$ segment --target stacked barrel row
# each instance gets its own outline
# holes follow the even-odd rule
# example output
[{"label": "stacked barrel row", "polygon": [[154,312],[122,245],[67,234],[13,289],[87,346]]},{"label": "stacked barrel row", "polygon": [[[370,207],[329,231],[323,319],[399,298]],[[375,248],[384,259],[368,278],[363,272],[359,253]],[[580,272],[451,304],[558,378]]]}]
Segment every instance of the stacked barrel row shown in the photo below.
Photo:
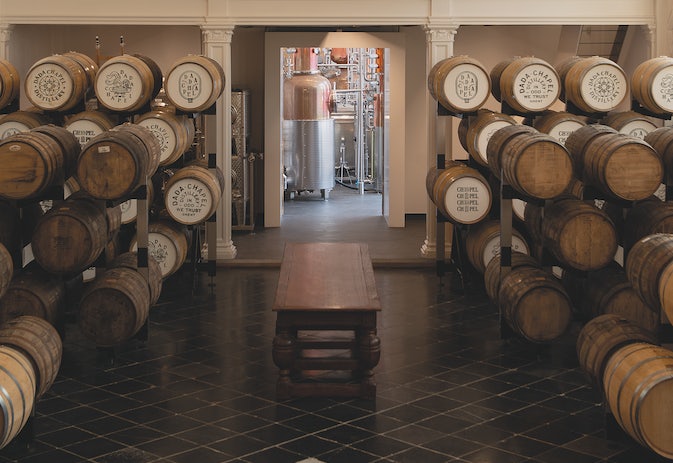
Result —
[{"label": "stacked barrel row", "polygon": [[577,341],[577,352],[580,365],[588,374],[597,388],[601,390],[612,415],[621,428],[634,439],[665,458],[673,458],[673,442],[670,438],[670,430],[673,426],[673,418],[670,411],[673,406],[673,352],[658,345],[656,335],[615,314],[605,314],[592,319],[582,328]]},{"label": "stacked barrel row", "polygon": [[[80,329],[99,346],[112,346],[132,337],[144,323],[150,306],[158,300],[162,280],[177,271],[186,259],[189,247],[188,226],[202,223],[214,214],[225,185],[220,171],[196,160],[188,162],[185,154],[194,147],[196,113],[212,106],[223,90],[223,71],[214,61],[199,55],[190,55],[175,62],[165,80],[165,97],[160,98],[163,77],[160,68],[149,58],[134,54],[111,58],[100,67],[82,54],[69,53],[40,59],[28,73],[25,89],[33,109],[11,112],[0,119],[0,153],[7,168],[0,173],[1,212],[7,217],[7,233],[0,233],[0,239],[11,247],[16,271],[0,304],[1,319],[9,319],[25,312],[35,314],[55,323],[67,295],[63,284],[92,265],[97,265],[96,279],[86,285],[78,307]],[[137,256],[130,252],[116,258],[121,249],[137,249],[136,225],[137,199],[145,184],[153,216],[148,226],[149,259],[147,271],[139,271]],[[46,97],[43,77],[58,74],[63,82],[77,82],[67,102],[55,103],[68,89],[67,85],[50,98]],[[20,248],[29,242],[36,261],[24,267]],[[48,212],[39,211],[30,225],[23,222],[39,201]],[[45,202],[40,199],[60,197],[67,199]]]}]

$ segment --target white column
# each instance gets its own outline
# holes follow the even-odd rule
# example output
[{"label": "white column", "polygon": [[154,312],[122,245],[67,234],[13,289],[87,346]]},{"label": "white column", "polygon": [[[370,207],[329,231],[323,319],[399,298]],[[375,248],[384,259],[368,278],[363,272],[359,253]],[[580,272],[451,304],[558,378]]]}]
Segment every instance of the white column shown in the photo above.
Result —
[{"label": "white column", "polygon": [[[218,26],[202,26],[203,54],[215,60],[224,68],[225,81],[223,93],[216,103],[215,130],[215,152],[217,156],[217,165],[222,171],[224,178],[224,192],[217,213],[216,241],[217,247],[216,259],[220,260],[235,259],[237,251],[232,241],[231,210],[232,205],[231,184],[231,84],[231,42],[234,29],[233,25],[222,25]],[[207,123],[205,127],[212,128],[212,124]]]},{"label": "white column", "polygon": [[[436,155],[444,152],[447,160],[451,159],[451,147],[452,121],[447,118],[441,118],[447,120],[446,127],[437,127],[437,102],[426,92],[428,101],[427,105],[428,149],[427,157],[428,169],[436,164]],[[430,25],[425,27],[426,33],[426,76],[436,63],[453,55],[454,38],[459,26],[455,25],[446,25],[436,26]],[[437,225],[436,214],[436,208],[428,197],[426,211],[426,238],[421,248],[421,254],[425,257],[432,258],[436,257],[436,229]],[[446,223],[445,236],[446,250],[444,255],[449,255],[450,251],[452,232],[451,224]]]},{"label": "white column", "polygon": [[10,60],[9,53],[9,43],[11,38],[11,34],[14,26],[11,24],[0,24],[0,59]]}]

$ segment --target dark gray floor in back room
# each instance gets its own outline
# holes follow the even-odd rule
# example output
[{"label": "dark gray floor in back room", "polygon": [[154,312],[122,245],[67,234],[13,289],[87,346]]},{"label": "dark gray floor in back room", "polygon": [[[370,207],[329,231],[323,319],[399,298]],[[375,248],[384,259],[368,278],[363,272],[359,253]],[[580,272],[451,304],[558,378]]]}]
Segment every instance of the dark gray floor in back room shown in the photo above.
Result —
[{"label": "dark gray floor in back room", "polygon": [[[378,321],[383,355],[375,371],[379,389],[375,401],[355,399],[297,399],[279,402],[275,398],[276,369],[270,356],[275,317],[270,309],[277,285],[278,268],[273,266],[249,267],[220,267],[211,287],[208,276],[200,274],[192,291],[190,272],[182,272],[167,282],[159,304],[151,310],[148,341],[132,340],[116,349],[114,363],[80,335],[75,324],[66,324],[63,362],[56,383],[38,403],[32,425],[34,437],[28,446],[19,438],[0,451],[0,462],[195,463],[230,462],[264,463],[369,462],[424,463],[444,462],[505,463],[515,462],[566,463],[604,462],[625,463],[663,461],[617,432],[606,436],[603,410],[584,374],[578,369],[574,345],[577,325],[561,340],[541,349],[515,338],[501,339],[497,311],[489,304],[478,281],[473,281],[464,294],[453,290],[451,277],[440,280],[431,266],[395,268],[378,265],[374,272],[383,310]],[[374,240],[390,243],[389,258],[403,246],[383,230]],[[315,236],[330,236],[341,221],[334,217],[334,224]],[[258,247],[278,248],[277,236]],[[351,230],[340,230],[337,234],[354,240]],[[417,251],[425,234],[421,226],[421,237],[413,246]],[[253,235],[264,242],[267,231]]]}]

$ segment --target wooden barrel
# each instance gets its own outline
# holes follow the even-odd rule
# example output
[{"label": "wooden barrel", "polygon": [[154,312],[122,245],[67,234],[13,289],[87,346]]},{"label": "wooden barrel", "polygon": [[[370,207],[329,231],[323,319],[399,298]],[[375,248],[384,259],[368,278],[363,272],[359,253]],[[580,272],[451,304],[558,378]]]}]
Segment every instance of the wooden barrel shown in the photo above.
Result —
[{"label": "wooden barrel", "polygon": [[96,75],[99,69],[98,63],[84,53],[73,51],[63,52],[63,56],[70,58],[81,67],[86,77],[86,86],[87,90],[91,90],[94,88]]},{"label": "wooden barrel", "polygon": [[429,196],[440,212],[449,220],[454,223],[471,224],[478,222],[486,218],[491,208],[492,200],[492,192],[486,179],[475,169],[469,167],[465,164],[458,161],[448,161],[444,169],[431,168],[426,177],[426,188]]},{"label": "wooden barrel", "polygon": [[48,118],[38,112],[32,111],[16,111],[0,117],[0,140],[4,139],[17,133],[29,131],[31,129],[48,123],[49,122]]},{"label": "wooden barrel", "polygon": [[[77,163],[76,179],[82,189],[95,198],[110,200],[127,199],[154,171],[158,162],[159,152],[158,143],[147,129],[130,130],[131,123],[116,127],[127,127],[123,129],[116,129],[109,130],[93,138],[83,147]],[[137,136],[141,133],[145,134],[144,138]],[[148,152],[148,146],[153,146],[152,150]]]},{"label": "wooden barrel", "polygon": [[626,345],[641,342],[657,344],[657,338],[655,333],[643,329],[625,318],[615,314],[603,314],[589,320],[582,328],[577,338],[576,349],[580,367],[589,374],[596,383],[602,388],[603,376],[607,362],[617,349]]},{"label": "wooden barrel", "polygon": [[665,313],[668,320],[673,320],[673,265],[669,262],[663,269],[659,278],[659,298],[663,312]]},{"label": "wooden barrel", "polygon": [[31,66],[26,75],[24,82],[25,95],[33,105],[46,111],[68,111],[84,101],[88,88],[88,76],[78,60],[71,56],[56,54],[39,60]]},{"label": "wooden barrel", "polygon": [[568,187],[573,175],[573,166],[571,157],[563,145],[549,135],[538,133],[528,133],[509,139],[502,147],[497,156],[498,160],[493,164],[500,165],[503,179],[519,192],[529,197],[540,199],[553,199],[563,194]]},{"label": "wooden barrel", "polygon": [[629,93],[629,84],[626,74],[620,66],[610,59],[598,56],[581,58],[575,62],[566,73],[564,83],[566,100],[571,103],[581,111],[588,113],[610,112],[616,109]]},{"label": "wooden barrel", "polygon": [[104,132],[113,128],[115,124],[112,118],[106,113],[99,111],[82,111],[68,118],[64,127],[76,137],[80,145],[84,146],[94,137]]},{"label": "wooden barrel", "polygon": [[150,130],[143,126],[133,123],[123,123],[112,128],[110,132],[129,132],[134,136],[144,145],[147,152],[148,158],[147,176],[150,177],[155,173],[160,163],[161,149],[158,139],[154,136]]},{"label": "wooden barrel", "polygon": [[609,126],[600,124],[589,124],[577,129],[566,138],[565,146],[573,159],[574,171],[578,179],[583,180],[583,173],[585,152],[591,141],[597,138],[617,133],[615,129]]},{"label": "wooden barrel", "polygon": [[124,54],[109,59],[101,65],[96,75],[95,93],[100,105],[114,112],[130,112],[139,111],[151,101],[156,84],[153,71],[146,61],[136,56]]},{"label": "wooden barrel", "polygon": [[563,199],[557,201],[545,208],[541,226],[541,230],[543,242],[560,262],[575,269],[585,271],[596,270],[606,266],[613,261],[618,246],[616,233],[614,225],[605,212],[592,205],[576,199]]},{"label": "wooden barrel", "polygon": [[501,76],[504,70],[514,61],[520,58],[520,56],[513,56],[502,60],[497,63],[490,71],[489,75],[491,82],[491,92],[494,97],[498,102],[502,102],[501,87],[500,82]]},{"label": "wooden barrel", "polygon": [[[466,254],[469,261],[476,270],[483,274],[487,266],[493,258],[500,253],[500,222],[497,220],[486,220],[473,225],[468,232],[465,240]],[[529,254],[529,247],[523,235],[513,227],[512,234],[511,250]]]},{"label": "wooden barrel", "polygon": [[91,201],[81,198],[68,198],[59,205],[51,209],[39,220],[33,237],[32,246],[34,256],[39,265],[50,273],[61,274],[72,274],[80,272],[89,267],[102,252],[108,241],[108,225],[105,211]]},{"label": "wooden barrel", "polygon": [[158,141],[160,146],[160,165],[169,165],[179,160],[182,155],[191,147],[195,134],[195,130],[193,120],[184,115],[179,115],[166,111],[153,111],[139,116],[135,123],[148,129],[155,137]]},{"label": "wooden barrel", "polygon": [[[498,302],[498,295],[500,286],[501,274],[501,256],[498,254],[492,258],[486,267],[484,274],[485,291],[490,300],[494,302]],[[527,266],[539,268],[540,266],[534,257],[520,252],[512,252],[511,259],[511,268],[515,268],[523,266]]]},{"label": "wooden barrel", "polygon": [[617,133],[594,138],[585,148],[583,159],[583,181],[594,186],[607,196],[618,200],[635,201],[648,198],[657,191],[663,180],[664,166],[659,154],[648,144],[642,140]]},{"label": "wooden barrel", "polygon": [[159,65],[153,59],[146,55],[136,53],[131,55],[139,59],[147,66],[150,71],[152,75],[152,81],[153,85],[150,91],[150,103],[160,92],[162,88],[163,84],[163,74]]},{"label": "wooden barrel", "polygon": [[0,301],[0,323],[4,323],[12,319],[25,315],[39,317],[52,324],[56,323],[62,310],[66,295],[64,285],[61,280],[50,275],[36,265],[31,264],[16,272],[7,289],[5,296]]},{"label": "wooden barrel", "polygon": [[666,174],[666,180],[671,182],[673,169],[673,127],[660,127],[646,134],[643,140],[647,143],[658,153],[664,165]]},{"label": "wooden barrel", "polygon": [[516,58],[504,68],[499,78],[500,92],[500,99],[516,112],[522,114],[533,112],[540,112],[548,109],[557,101],[560,91],[560,79],[554,67],[541,58],[529,56]]},{"label": "wooden barrel", "polygon": [[[153,256],[149,255],[148,258],[148,262],[146,282],[148,286],[150,297],[150,306],[155,305],[160,296],[162,287],[162,275],[160,266]],[[132,252],[128,251],[117,256],[107,266],[107,268],[124,267],[138,271],[137,252]],[[141,273],[143,276],[145,279],[145,275]]]},{"label": "wooden barrel", "polygon": [[628,434],[643,445],[666,458],[673,458],[673,442],[670,432],[673,427],[673,414],[669,412],[673,407],[673,351],[647,343],[632,343],[618,349],[610,358],[606,365],[603,378],[604,390],[607,403],[615,419]]},{"label": "wooden barrel", "polygon": [[603,124],[613,128],[622,134],[643,140],[648,133],[654,130],[658,127],[652,118],[645,116],[634,111],[622,111],[608,114],[601,122]]},{"label": "wooden barrel", "polygon": [[216,210],[223,193],[223,185],[220,181],[214,169],[209,169],[200,165],[188,165],[176,171],[166,184],[164,192],[164,203],[167,211],[171,218],[182,224],[191,225],[204,222],[214,214]]},{"label": "wooden barrel", "polygon": [[[121,214],[121,224],[127,224],[135,222],[137,218],[138,208],[137,199],[133,198],[134,199],[129,199],[120,204]],[[154,199],[155,195],[154,190],[155,192],[154,182],[150,181],[146,184],[147,188],[147,200],[148,208],[150,204],[151,205]]]},{"label": "wooden barrel", "polygon": [[35,372],[30,360],[21,352],[11,347],[0,345],[0,363],[3,367],[0,371],[0,382],[3,386],[0,390],[0,448],[5,447],[23,428],[32,412],[35,400],[36,385]]},{"label": "wooden barrel", "polygon": [[[149,234],[148,239],[148,252],[157,262],[160,266],[163,279],[165,279],[179,270],[184,263],[186,259],[189,248],[189,242],[185,231],[184,226],[168,220],[157,220],[150,222],[148,229]],[[131,251],[137,251],[137,237],[134,236],[131,240],[129,247]]]},{"label": "wooden barrel", "polygon": [[468,56],[461,55],[447,58],[435,64],[428,75],[428,87],[431,95],[445,108],[453,112],[460,113],[476,111],[484,105],[489,96],[491,89],[491,84],[488,72],[480,62]]},{"label": "wooden barrel", "polygon": [[0,163],[3,167],[0,171],[0,197],[13,200],[38,197],[48,188],[59,180],[67,177],[72,155],[77,153],[70,151],[64,151],[59,141],[45,131],[34,129],[29,132],[21,132],[0,141]]},{"label": "wooden barrel", "polygon": [[657,233],[642,238],[633,245],[626,257],[625,267],[627,276],[636,291],[646,304],[653,310],[658,312],[661,307],[659,296],[660,278],[664,269],[673,261],[673,234]]},{"label": "wooden barrel", "polygon": [[78,321],[80,329],[85,336],[94,342],[98,346],[114,346],[130,339],[138,332],[147,319],[149,313],[150,299],[149,288],[146,280],[138,271],[127,267],[119,266],[105,270],[102,274],[98,276],[84,292],[80,301]]},{"label": "wooden barrel", "polygon": [[664,114],[673,112],[673,100],[671,92],[673,89],[671,85],[671,76],[673,73],[673,58],[665,56],[661,56],[644,61],[637,66],[631,75],[631,95],[636,100],[646,109],[655,114]]},{"label": "wooden barrel", "polygon": [[490,136],[486,144],[486,155],[489,167],[492,173],[500,180],[501,174],[500,153],[507,144],[514,139],[524,135],[538,133],[532,126],[516,124],[517,125],[506,125],[495,130]]},{"label": "wooden barrel", "polygon": [[580,318],[590,320],[600,315],[611,314],[624,318],[634,324],[652,333],[656,333],[659,326],[659,315],[642,301],[628,279],[624,269],[616,261],[603,268],[588,272],[582,275],[572,271],[564,270],[562,274],[562,282],[571,298]]},{"label": "wooden barrel", "polygon": [[213,59],[202,55],[193,55],[189,54],[180,58],[172,64],[165,78],[164,87],[168,101],[180,110],[187,112],[201,112],[212,106],[220,96],[224,88],[225,80],[224,72],[220,64]]},{"label": "wooden barrel", "polygon": [[559,76],[560,84],[560,89],[559,98],[563,103],[567,102],[565,87],[565,83],[568,72],[578,61],[582,60],[582,57],[576,55],[565,59],[561,62],[554,66]]},{"label": "wooden barrel", "polygon": [[626,252],[640,239],[648,235],[659,233],[673,233],[673,203],[662,201],[654,195],[648,199],[636,202],[626,212],[623,222],[622,231],[624,245]]},{"label": "wooden barrel", "polygon": [[54,326],[42,318],[28,315],[24,315],[8,321],[0,325],[0,345],[10,346],[26,354],[33,364],[36,378],[36,400],[43,396],[49,389],[53,383],[58,373],[60,367],[63,349],[61,338]]},{"label": "wooden barrel", "polygon": [[45,124],[30,130],[30,133],[39,133],[44,134],[52,138],[58,145],[62,154],[60,157],[63,159],[64,180],[68,178],[74,173],[78,157],[81,151],[81,146],[75,136],[68,130],[60,126],[53,124]]},{"label": "wooden barrel", "polygon": [[491,111],[490,110],[480,109],[475,116],[463,117],[459,125],[458,132],[458,137],[460,142],[463,147],[476,162],[481,165],[488,166],[487,147],[491,136],[501,128],[509,126],[516,125],[515,119],[508,115]]},{"label": "wooden barrel", "polygon": [[545,133],[551,136],[562,144],[565,145],[567,139],[573,132],[586,125],[586,118],[563,111],[550,111],[534,119],[533,123],[533,127],[541,133]]},{"label": "wooden barrel", "polygon": [[8,106],[18,98],[20,91],[20,77],[17,70],[12,63],[7,60],[0,59],[0,110]]},{"label": "wooden barrel", "polygon": [[554,275],[542,269],[529,266],[520,266],[513,269],[502,279],[498,296],[499,303],[503,317],[512,330],[531,342],[547,342],[555,340],[565,333],[572,318],[572,305],[570,299],[562,285]]},{"label": "wooden barrel", "polygon": [[0,301],[5,293],[13,277],[13,271],[14,265],[12,256],[9,250],[5,246],[4,244],[0,243]]},{"label": "wooden barrel", "polygon": [[20,250],[22,242],[21,223],[19,210],[14,203],[0,198],[0,241],[13,257],[20,255]]}]

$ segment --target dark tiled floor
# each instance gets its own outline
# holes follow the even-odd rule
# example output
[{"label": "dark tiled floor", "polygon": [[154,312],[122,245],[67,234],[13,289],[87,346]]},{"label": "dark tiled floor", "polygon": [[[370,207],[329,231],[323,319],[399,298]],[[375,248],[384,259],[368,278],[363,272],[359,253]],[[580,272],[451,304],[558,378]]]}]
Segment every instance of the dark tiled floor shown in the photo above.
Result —
[{"label": "dark tiled floor", "polygon": [[226,462],[268,463],[323,462],[472,463],[663,462],[619,432],[606,437],[603,409],[582,372],[578,370],[574,345],[578,326],[563,339],[542,349],[515,338],[501,339],[498,315],[476,281],[464,295],[453,291],[449,277],[439,280],[432,268],[376,268],[375,275],[383,310],[378,322],[383,354],[376,370],[378,393],[375,401],[352,399],[298,399],[280,402],[275,399],[276,368],[270,356],[275,317],[270,309],[277,285],[278,269],[274,267],[219,268],[214,287],[203,274],[192,292],[190,275],[180,274],[168,281],[159,304],[151,310],[148,341],[132,340],[116,349],[114,362],[80,335],[76,325],[66,325],[63,363],[56,383],[38,403],[32,423],[34,438],[28,446],[19,438],[0,451],[0,462],[195,463]]}]

